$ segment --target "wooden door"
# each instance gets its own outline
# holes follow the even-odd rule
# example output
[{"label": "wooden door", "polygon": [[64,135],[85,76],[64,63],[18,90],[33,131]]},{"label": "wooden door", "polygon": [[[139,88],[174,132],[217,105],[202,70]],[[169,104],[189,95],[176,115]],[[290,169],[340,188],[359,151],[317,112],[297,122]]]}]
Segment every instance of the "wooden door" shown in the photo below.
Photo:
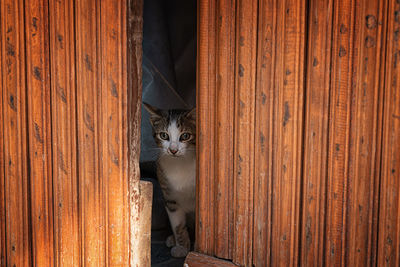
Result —
[{"label": "wooden door", "polygon": [[0,30],[1,34],[0,70],[1,74],[0,129],[0,166],[1,266],[148,266],[150,262],[150,235],[151,185],[139,181],[139,152],[141,88],[142,1],[124,1],[68,0],[64,1],[24,0],[3,0],[1,4]]},{"label": "wooden door", "polygon": [[198,143],[197,222],[196,251],[185,260],[189,266],[363,266],[400,266],[400,260],[400,2],[395,0],[308,0],[279,1],[261,0],[200,0],[198,24]]}]

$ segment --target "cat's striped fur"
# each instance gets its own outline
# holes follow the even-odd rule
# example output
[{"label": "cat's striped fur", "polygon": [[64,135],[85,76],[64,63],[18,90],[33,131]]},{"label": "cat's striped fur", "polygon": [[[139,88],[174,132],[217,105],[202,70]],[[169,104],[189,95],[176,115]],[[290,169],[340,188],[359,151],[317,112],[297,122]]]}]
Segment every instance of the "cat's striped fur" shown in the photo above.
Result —
[{"label": "cat's striped fur", "polygon": [[194,214],[195,208],[195,192],[196,162],[195,143],[196,141],[195,110],[173,110],[163,111],[144,103],[144,105],[150,114],[150,121],[152,125],[154,139],[160,149],[159,156],[157,162],[157,176],[163,192],[166,208],[174,235],[167,239],[167,246],[171,247],[171,255],[175,257],[185,257],[190,249],[190,240],[187,228],[187,223],[186,218],[188,214]]}]

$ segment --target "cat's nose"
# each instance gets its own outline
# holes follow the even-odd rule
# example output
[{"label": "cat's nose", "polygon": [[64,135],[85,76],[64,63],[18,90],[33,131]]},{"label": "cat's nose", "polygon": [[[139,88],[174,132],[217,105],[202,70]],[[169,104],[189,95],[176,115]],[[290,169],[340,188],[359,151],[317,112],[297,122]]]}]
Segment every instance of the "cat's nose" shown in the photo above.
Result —
[{"label": "cat's nose", "polygon": [[179,150],[169,148],[169,150],[171,153],[175,155],[178,151]]}]

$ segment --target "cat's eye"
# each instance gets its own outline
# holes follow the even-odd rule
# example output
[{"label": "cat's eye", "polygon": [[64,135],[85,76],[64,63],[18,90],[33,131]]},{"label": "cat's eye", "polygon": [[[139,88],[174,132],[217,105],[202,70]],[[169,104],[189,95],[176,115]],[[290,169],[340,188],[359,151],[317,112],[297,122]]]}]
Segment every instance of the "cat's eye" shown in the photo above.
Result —
[{"label": "cat's eye", "polygon": [[159,135],[160,139],[165,140],[169,140],[169,136],[166,132],[163,132],[159,133]]},{"label": "cat's eye", "polygon": [[183,133],[180,137],[180,139],[178,140],[182,141],[186,141],[190,139],[191,135],[190,133]]}]

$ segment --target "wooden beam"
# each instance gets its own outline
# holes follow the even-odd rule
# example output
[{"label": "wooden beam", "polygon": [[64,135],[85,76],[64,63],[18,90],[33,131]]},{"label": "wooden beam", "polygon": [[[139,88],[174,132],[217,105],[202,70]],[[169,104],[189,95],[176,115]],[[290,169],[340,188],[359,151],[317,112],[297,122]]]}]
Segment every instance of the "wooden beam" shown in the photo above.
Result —
[{"label": "wooden beam", "polygon": [[185,260],[184,267],[205,267],[203,266],[212,267],[235,267],[240,266],[228,261],[209,256],[200,253],[194,252],[190,252],[186,258]]}]

